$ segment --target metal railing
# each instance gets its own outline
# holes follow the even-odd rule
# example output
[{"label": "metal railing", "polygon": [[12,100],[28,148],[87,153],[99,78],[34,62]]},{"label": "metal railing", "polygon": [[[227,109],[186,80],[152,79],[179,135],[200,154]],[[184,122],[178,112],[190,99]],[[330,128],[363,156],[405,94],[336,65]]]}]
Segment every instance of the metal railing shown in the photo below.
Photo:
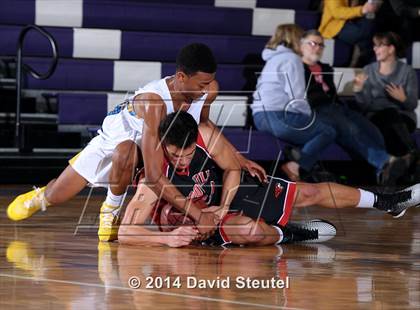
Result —
[{"label": "metal railing", "polygon": [[[57,44],[55,40],[51,34],[41,27],[34,25],[29,25],[23,28],[19,36],[17,50],[16,82],[16,113],[15,136],[15,146],[18,148],[19,152],[22,152],[24,143],[21,122],[21,108],[22,86],[22,71],[24,70],[31,74],[34,78],[42,80],[49,78],[54,72],[56,68],[58,61],[58,51]],[[51,65],[49,69],[45,74],[41,74],[36,71],[28,65],[22,63],[22,54],[23,44],[25,37],[30,30],[35,30],[40,33],[47,38],[51,45],[53,54],[53,59]]]}]

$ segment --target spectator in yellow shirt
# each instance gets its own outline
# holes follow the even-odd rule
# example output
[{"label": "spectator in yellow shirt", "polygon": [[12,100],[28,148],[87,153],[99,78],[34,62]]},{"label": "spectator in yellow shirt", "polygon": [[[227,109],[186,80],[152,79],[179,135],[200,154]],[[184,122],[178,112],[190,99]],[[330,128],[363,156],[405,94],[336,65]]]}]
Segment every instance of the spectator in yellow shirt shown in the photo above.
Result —
[{"label": "spectator in yellow shirt", "polygon": [[373,23],[373,19],[366,18],[369,14],[373,14],[378,10],[378,5],[369,1],[362,5],[353,6],[355,1],[345,0],[325,0],[324,2],[322,18],[319,30],[323,37],[329,39],[336,38],[348,44],[358,46],[360,57],[353,57],[352,66],[363,66],[370,62],[371,58],[373,58],[372,49]]}]

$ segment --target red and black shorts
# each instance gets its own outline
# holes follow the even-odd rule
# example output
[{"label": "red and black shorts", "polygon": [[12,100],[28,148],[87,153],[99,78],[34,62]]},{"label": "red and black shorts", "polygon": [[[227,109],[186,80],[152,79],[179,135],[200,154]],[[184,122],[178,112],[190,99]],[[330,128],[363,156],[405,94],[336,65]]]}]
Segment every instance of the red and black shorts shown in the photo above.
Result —
[{"label": "red and black shorts", "polygon": [[258,179],[252,177],[245,172],[242,176],[241,184],[231,204],[230,211],[233,212],[238,212],[255,220],[262,219],[268,224],[272,225],[277,224],[281,226],[286,225],[291,214],[296,188],[296,183],[287,181],[280,178],[268,177],[268,183],[264,184],[260,183]]},{"label": "red and black shorts", "polygon": [[243,173],[240,186],[231,204],[229,212],[222,220],[213,236],[206,240],[206,243],[214,245],[221,245],[231,243],[228,237],[224,231],[224,226],[227,219],[233,216],[243,215],[251,218],[256,221],[262,220],[270,225],[274,225],[285,226],[288,222],[290,217],[295,196],[296,187],[296,183],[273,177],[268,177],[268,183],[264,184],[260,183],[258,179],[251,177],[248,173]]}]

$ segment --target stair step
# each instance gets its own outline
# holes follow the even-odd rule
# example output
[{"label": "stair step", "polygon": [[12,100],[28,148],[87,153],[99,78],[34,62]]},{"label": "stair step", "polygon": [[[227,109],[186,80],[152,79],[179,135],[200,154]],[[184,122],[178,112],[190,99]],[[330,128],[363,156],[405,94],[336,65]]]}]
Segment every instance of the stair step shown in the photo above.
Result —
[{"label": "stair step", "polygon": [[60,150],[50,150],[51,152],[46,152],[46,150],[36,149],[36,152],[28,154],[19,154],[16,149],[9,148],[0,149],[0,175],[2,176],[0,183],[7,184],[13,183],[14,184],[45,184],[53,178],[57,177],[68,164],[68,160],[77,153],[78,150],[65,150],[71,152],[64,152]]},{"label": "stair step", "polygon": [[[21,123],[26,124],[36,124],[43,125],[43,124],[47,125],[49,124],[56,125],[58,121],[58,117],[56,114],[38,113],[22,113],[21,116]],[[14,123],[15,121],[16,113],[0,113],[0,123]]]},{"label": "stair step", "polygon": [[0,78],[0,84],[2,87],[15,86],[16,86],[16,79],[12,78]]}]

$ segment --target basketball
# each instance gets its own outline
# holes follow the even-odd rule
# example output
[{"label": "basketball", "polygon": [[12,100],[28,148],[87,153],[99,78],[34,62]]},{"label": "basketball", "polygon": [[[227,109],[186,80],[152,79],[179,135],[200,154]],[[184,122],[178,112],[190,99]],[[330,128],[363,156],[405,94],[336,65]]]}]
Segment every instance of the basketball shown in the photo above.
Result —
[{"label": "basketball", "polygon": [[[190,217],[177,210],[176,208],[169,204],[165,204],[160,210],[160,229],[163,231],[171,231],[182,225],[193,225],[195,224],[194,220]],[[203,200],[198,200],[198,201],[193,202],[202,209],[208,207]]]},{"label": "basketball", "polygon": [[160,215],[160,229],[163,231],[171,231],[182,225],[194,225],[194,221],[191,218],[184,214],[180,212],[175,208],[171,205],[167,204],[166,205],[162,207]]}]

